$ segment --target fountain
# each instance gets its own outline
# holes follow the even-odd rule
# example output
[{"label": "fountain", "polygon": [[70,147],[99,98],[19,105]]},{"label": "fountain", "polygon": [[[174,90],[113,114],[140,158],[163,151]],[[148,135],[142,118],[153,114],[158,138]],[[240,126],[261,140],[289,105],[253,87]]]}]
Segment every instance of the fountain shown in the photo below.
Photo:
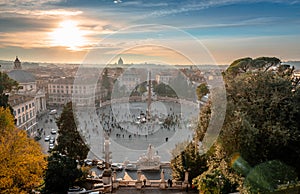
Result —
[{"label": "fountain", "polygon": [[147,153],[140,156],[137,162],[138,169],[141,170],[151,170],[157,171],[155,170],[160,170],[160,156],[157,155],[157,153],[155,153],[154,148],[150,143],[147,150]]}]

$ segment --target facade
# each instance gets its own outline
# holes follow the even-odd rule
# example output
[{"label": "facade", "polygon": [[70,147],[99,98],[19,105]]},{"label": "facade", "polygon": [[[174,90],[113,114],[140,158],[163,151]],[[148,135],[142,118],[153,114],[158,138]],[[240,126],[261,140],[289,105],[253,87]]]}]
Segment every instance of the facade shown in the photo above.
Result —
[{"label": "facade", "polygon": [[126,72],[124,73],[117,79],[120,85],[120,87],[125,86],[125,87],[127,91],[131,91],[139,84],[140,84],[141,79],[140,78],[138,73],[130,71],[132,72]]},{"label": "facade", "polygon": [[35,136],[36,131],[35,127],[37,123],[36,122],[36,113],[35,102],[34,98],[35,97],[16,94],[13,94],[9,95],[9,103],[12,107],[14,111],[13,113],[15,118],[15,123],[18,128],[26,130],[28,135],[31,136]]},{"label": "facade", "polygon": [[30,73],[24,70],[22,70],[22,66],[20,61],[17,56],[14,63],[14,68],[12,71],[8,72],[8,76],[12,79],[16,80],[19,84],[19,88],[16,92],[16,94],[24,95],[34,97],[34,100],[36,105],[36,110],[37,114],[43,113],[47,110],[45,93],[42,89],[38,90],[35,77]]},{"label": "facade", "polygon": [[22,70],[22,66],[20,60],[16,57],[13,70],[7,73],[10,78],[18,82],[20,88],[16,91],[13,91],[9,96],[9,101],[11,105],[14,110],[14,114],[16,122],[16,126],[27,131],[28,135],[32,136],[36,134],[36,117],[41,114],[47,111],[45,93],[43,90],[38,90],[36,84],[36,80],[34,76],[30,73],[24,70]]},{"label": "facade", "polygon": [[171,79],[174,77],[173,75],[168,73],[162,72],[160,74],[159,72],[156,76],[156,78],[155,78],[158,84],[160,83],[169,84]]},{"label": "facade", "polygon": [[105,89],[101,88],[100,84],[91,83],[89,80],[94,80],[89,78],[82,79],[81,78],[79,83],[74,83],[75,80],[74,77],[69,77],[65,78],[61,78],[53,80],[51,80],[48,84],[48,104],[51,106],[63,105],[71,101],[76,104],[80,106],[91,106],[95,105],[95,103],[99,102],[106,96],[107,92]]}]

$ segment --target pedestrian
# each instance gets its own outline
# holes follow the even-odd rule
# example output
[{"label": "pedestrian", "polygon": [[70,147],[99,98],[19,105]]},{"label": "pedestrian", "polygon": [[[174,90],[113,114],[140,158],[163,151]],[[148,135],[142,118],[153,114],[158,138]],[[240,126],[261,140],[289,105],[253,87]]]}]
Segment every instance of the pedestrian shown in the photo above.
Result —
[{"label": "pedestrian", "polygon": [[146,185],[146,179],[143,179],[144,188]]}]

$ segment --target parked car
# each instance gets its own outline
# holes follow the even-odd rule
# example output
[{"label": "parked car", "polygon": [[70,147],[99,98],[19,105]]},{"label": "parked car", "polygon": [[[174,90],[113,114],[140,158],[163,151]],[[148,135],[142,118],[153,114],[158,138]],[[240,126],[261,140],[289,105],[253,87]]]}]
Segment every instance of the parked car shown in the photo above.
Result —
[{"label": "parked car", "polygon": [[98,160],[97,167],[97,168],[101,170],[104,169],[105,166],[103,161],[101,159],[99,162]]},{"label": "parked car", "polygon": [[123,168],[122,164],[118,163],[113,163],[112,162],[111,167],[112,170],[121,171]]},{"label": "parked car", "polygon": [[54,144],[55,142],[55,138],[50,138],[49,142],[50,144]]},{"label": "parked car", "polygon": [[130,164],[128,164],[125,166],[125,170],[130,171],[137,170],[137,166],[134,164],[128,163]]},{"label": "parked car", "polygon": [[54,129],[51,129],[51,134],[56,134],[58,132]]},{"label": "parked car", "polygon": [[50,135],[47,135],[44,140],[47,141],[51,140],[50,139]]},{"label": "parked car", "polygon": [[49,143],[51,144],[49,144],[49,148],[51,151],[54,147],[54,144]]},{"label": "parked car", "polygon": [[75,194],[86,193],[86,189],[85,188],[81,188],[78,186],[72,186],[74,187],[70,187],[68,190],[67,194]]},{"label": "parked car", "polygon": [[93,163],[91,159],[85,159],[84,161],[85,165],[92,166]]},{"label": "parked car", "polygon": [[52,115],[57,113],[57,111],[58,110],[54,109],[52,110],[51,110],[49,114]]}]

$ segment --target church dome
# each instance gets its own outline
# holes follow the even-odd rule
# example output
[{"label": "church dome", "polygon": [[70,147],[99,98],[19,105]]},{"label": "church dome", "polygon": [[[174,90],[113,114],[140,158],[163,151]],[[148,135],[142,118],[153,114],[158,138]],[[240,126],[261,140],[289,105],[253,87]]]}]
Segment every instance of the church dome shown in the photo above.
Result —
[{"label": "church dome", "polygon": [[7,73],[10,78],[18,82],[19,83],[26,83],[35,82],[36,80],[35,78],[31,73],[24,70],[19,69],[15,69]]},{"label": "church dome", "polygon": [[22,66],[20,61],[16,55],[16,58],[14,62],[14,69],[8,73],[8,76],[12,79],[18,82],[19,83],[31,83],[36,81],[35,77],[29,72],[22,70]]}]

